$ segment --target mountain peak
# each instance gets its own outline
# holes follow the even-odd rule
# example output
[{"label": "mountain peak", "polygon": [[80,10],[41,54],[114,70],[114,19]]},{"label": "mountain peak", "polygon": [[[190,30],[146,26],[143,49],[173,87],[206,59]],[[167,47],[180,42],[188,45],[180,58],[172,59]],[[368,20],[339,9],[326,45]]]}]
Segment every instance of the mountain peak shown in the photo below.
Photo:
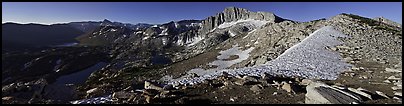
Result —
[{"label": "mountain peak", "polygon": [[229,11],[237,11],[241,10],[244,11],[249,11],[247,9],[235,7],[233,6],[229,7],[226,7],[224,11],[224,12]]},{"label": "mountain peak", "polygon": [[108,26],[113,25],[113,22],[110,21],[106,19],[104,19],[100,25],[101,26]]},{"label": "mountain peak", "polygon": [[101,22],[111,23],[113,23],[107,19],[105,19]]},{"label": "mountain peak", "polygon": [[385,23],[386,24],[394,26],[402,28],[400,27],[403,26],[399,23],[393,21],[384,17],[376,17],[372,19],[374,20]]}]

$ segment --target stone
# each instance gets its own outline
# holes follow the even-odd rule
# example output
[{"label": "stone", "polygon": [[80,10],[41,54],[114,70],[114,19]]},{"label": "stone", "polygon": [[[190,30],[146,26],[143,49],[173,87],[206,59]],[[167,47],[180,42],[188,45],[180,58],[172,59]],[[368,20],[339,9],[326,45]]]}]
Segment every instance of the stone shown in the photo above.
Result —
[{"label": "stone", "polygon": [[354,73],[349,73],[349,76],[353,77],[357,74]]},{"label": "stone", "polygon": [[100,91],[100,89],[98,88],[92,88],[94,89],[87,90],[86,93],[89,94],[95,93]]},{"label": "stone", "polygon": [[257,82],[259,81],[255,78],[250,76],[245,76],[242,78],[248,82]]},{"label": "stone", "polygon": [[337,51],[337,49],[338,48],[334,47],[329,48],[333,51]]},{"label": "stone", "polygon": [[267,57],[265,56],[261,56],[256,60],[255,65],[265,64],[267,61]]},{"label": "stone", "polygon": [[391,83],[391,81],[387,80],[382,81],[386,83]]},{"label": "stone", "polygon": [[350,104],[354,102],[356,103],[360,103],[362,100],[362,99],[344,91],[334,88],[325,84],[321,82],[311,82],[306,88],[307,93],[305,95],[305,103],[308,104]]},{"label": "stone", "polygon": [[122,91],[118,91],[120,92],[115,92],[112,94],[112,98],[123,99],[127,99],[131,97],[133,94],[134,96],[134,93]]},{"label": "stone", "polygon": [[154,89],[145,89],[144,91],[143,89],[143,94],[148,95],[155,95],[159,94],[159,91]]},{"label": "stone", "polygon": [[7,97],[2,97],[3,102],[4,101],[8,101],[14,98],[10,96],[5,96]]},{"label": "stone", "polygon": [[258,81],[256,78],[248,76],[246,76],[242,77],[240,80],[240,78],[235,81],[234,83],[237,85],[249,85],[255,83],[259,82]]},{"label": "stone", "polygon": [[401,70],[389,68],[386,68],[385,71],[388,72],[398,72],[396,73],[403,72]]},{"label": "stone", "polygon": [[390,88],[392,88],[392,90],[398,90],[403,88],[398,86],[394,86]]},{"label": "stone", "polygon": [[145,81],[145,83],[144,88],[147,89],[152,89],[160,91],[163,91],[163,88],[155,85],[148,81]]},{"label": "stone", "polygon": [[277,92],[275,92],[271,95],[277,95]]},{"label": "stone", "polygon": [[292,89],[291,84],[287,83],[283,83],[281,88],[286,91],[290,93],[291,91],[292,93]]},{"label": "stone", "polygon": [[151,103],[153,98],[154,97],[152,97],[148,95],[144,95],[144,96],[146,99],[145,98],[146,102],[147,103]]},{"label": "stone", "polygon": [[344,58],[345,61],[348,62],[354,60],[350,57],[348,57]]},{"label": "stone", "polygon": [[391,98],[382,92],[380,91],[379,91],[375,91],[376,93],[377,94],[388,99]]},{"label": "stone", "polygon": [[260,92],[263,88],[263,86],[259,84],[255,85],[254,85],[249,89],[252,91],[256,93]]},{"label": "stone", "polygon": [[391,80],[398,80],[402,78],[396,78],[395,76],[391,76],[386,79]]},{"label": "stone", "polygon": [[346,87],[339,86],[335,85],[332,85],[332,87],[342,90],[345,90],[349,88]]},{"label": "stone", "polygon": [[394,92],[395,97],[396,96],[398,96],[402,97],[402,92]]},{"label": "stone", "polygon": [[357,67],[352,67],[351,69],[354,71],[358,71],[361,70]]},{"label": "stone", "polygon": [[243,85],[247,82],[244,80],[238,79],[240,80],[236,80],[234,83],[234,84],[242,86]]},{"label": "stone", "polygon": [[173,90],[176,89],[172,86],[174,85],[169,84],[165,85],[164,84],[163,90]]},{"label": "stone", "polygon": [[88,94],[85,96],[89,97],[94,96],[99,96],[103,93],[105,92],[101,89],[99,88],[95,88],[91,89],[85,92]]},{"label": "stone", "polygon": [[308,79],[304,79],[299,83],[302,85],[308,85],[313,81]]},{"label": "stone", "polygon": [[363,67],[359,67],[359,70],[365,70],[365,68]]},{"label": "stone", "polygon": [[278,82],[274,80],[273,81],[274,85],[273,83],[274,86],[278,86],[278,87],[282,85]]},{"label": "stone", "polygon": [[373,99],[370,94],[364,92],[360,90],[352,88],[348,88],[348,90],[360,95],[365,97],[371,100],[373,100]]}]

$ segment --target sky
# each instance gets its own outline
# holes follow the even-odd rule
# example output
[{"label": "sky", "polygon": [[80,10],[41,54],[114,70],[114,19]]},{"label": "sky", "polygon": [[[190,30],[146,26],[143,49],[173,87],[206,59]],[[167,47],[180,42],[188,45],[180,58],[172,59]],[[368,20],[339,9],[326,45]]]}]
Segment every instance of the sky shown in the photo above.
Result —
[{"label": "sky", "polygon": [[160,24],[172,21],[177,21],[185,19],[196,19],[201,20],[220,12],[221,12],[227,7],[233,6],[247,9],[254,12],[261,11],[271,12],[283,18],[290,19],[296,21],[304,22],[324,18],[328,18],[343,13],[350,13],[371,18],[383,16],[384,17],[399,23],[402,24],[402,2],[2,2],[2,23],[8,22],[25,23],[30,23],[49,24],[86,21],[101,21],[105,19],[115,22],[130,23],[134,24],[139,23]]}]

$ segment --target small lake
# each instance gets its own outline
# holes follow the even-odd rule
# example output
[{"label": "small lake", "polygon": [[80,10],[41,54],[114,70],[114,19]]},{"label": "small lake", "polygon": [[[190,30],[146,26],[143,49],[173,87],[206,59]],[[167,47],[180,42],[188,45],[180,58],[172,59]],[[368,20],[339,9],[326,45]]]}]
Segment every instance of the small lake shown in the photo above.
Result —
[{"label": "small lake", "polygon": [[107,65],[109,64],[104,62],[100,62],[86,69],[79,71],[75,73],[70,74],[62,76],[56,79],[55,85],[56,84],[83,84],[93,72],[98,70],[106,66]]},{"label": "small lake", "polygon": [[172,62],[170,58],[166,57],[163,55],[154,55],[151,59],[151,63],[155,65],[161,65],[168,64]]},{"label": "small lake", "polygon": [[76,42],[72,42],[74,43],[66,43],[59,45],[52,46],[55,47],[69,47],[74,46],[80,44]]}]

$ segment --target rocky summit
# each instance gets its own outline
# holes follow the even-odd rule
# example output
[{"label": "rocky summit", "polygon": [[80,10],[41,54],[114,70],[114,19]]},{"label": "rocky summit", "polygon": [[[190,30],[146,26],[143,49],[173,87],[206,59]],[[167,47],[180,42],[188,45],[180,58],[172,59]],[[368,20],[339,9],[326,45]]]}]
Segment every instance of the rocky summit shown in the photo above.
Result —
[{"label": "rocky summit", "polygon": [[[64,24],[50,25],[39,25],[7,23],[2,24],[3,43],[2,56],[2,104],[190,104],[194,103],[215,104],[383,104],[397,104],[402,103],[402,25],[382,17],[376,18],[370,18],[352,14],[343,13],[324,19],[300,22],[282,18],[270,12],[254,12],[246,9],[234,7],[227,7],[221,12],[201,20],[182,20],[172,21],[160,24],[149,24],[145,23],[131,24],[110,21],[106,19],[102,21],[73,22]],[[18,44],[15,35],[22,37],[32,32],[26,31],[24,35],[17,30],[37,28],[37,33],[47,36],[45,32],[38,29],[43,28],[58,30],[66,30],[74,35],[60,41],[54,40],[50,42],[30,43],[30,45]],[[70,34],[56,31],[52,34]],[[15,49],[15,47],[28,47],[25,49]],[[78,41],[70,44],[69,41]]]}]

